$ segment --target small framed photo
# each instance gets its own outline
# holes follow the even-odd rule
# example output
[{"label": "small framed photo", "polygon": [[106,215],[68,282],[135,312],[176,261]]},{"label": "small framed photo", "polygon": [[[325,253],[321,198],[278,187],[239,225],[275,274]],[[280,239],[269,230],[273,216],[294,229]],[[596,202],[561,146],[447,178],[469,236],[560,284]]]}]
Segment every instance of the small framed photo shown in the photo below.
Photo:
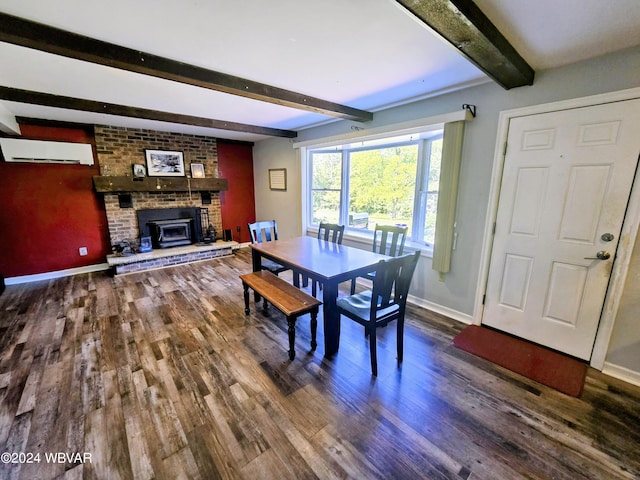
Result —
[{"label": "small framed photo", "polygon": [[135,178],[142,178],[146,176],[146,169],[144,165],[140,164],[133,164],[132,166],[134,179]]},{"label": "small framed photo", "polygon": [[151,238],[150,236],[140,237],[140,244],[139,251],[142,252],[148,252],[152,250],[152,243]]},{"label": "small framed photo", "polygon": [[285,168],[279,168],[277,169],[269,169],[269,186],[271,190],[276,190],[287,191],[287,173]]},{"label": "small framed photo", "polygon": [[183,152],[179,151],[150,150],[146,148],[145,152],[147,171],[147,175],[151,177],[181,177],[185,176],[185,170]]},{"label": "small framed photo", "polygon": [[192,178],[205,178],[204,164],[198,163],[192,163],[190,166],[191,170],[191,174]]}]

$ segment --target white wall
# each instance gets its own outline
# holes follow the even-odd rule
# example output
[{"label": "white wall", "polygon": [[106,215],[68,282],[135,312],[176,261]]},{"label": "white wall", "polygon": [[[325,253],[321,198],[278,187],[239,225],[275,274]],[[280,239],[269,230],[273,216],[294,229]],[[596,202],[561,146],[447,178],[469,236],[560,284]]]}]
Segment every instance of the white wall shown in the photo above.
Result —
[{"label": "white wall", "polygon": [[[457,219],[458,227],[457,249],[453,252],[451,272],[447,274],[444,282],[439,281],[437,274],[431,270],[429,259],[423,258],[415,275],[411,293],[428,303],[438,305],[452,312],[452,316],[462,319],[472,316],[480,266],[480,259],[497,130],[499,111],[631,88],[640,87],[640,48],[635,48],[553,70],[537,72],[534,85],[506,91],[495,84],[491,83],[375,113],[373,121],[366,123],[339,121],[315,128],[301,131],[296,141],[304,141],[350,132],[353,125],[366,128],[392,124],[459,110],[464,103],[477,105],[477,118],[466,127],[459,187]],[[255,144],[254,153],[254,166],[256,178],[256,212],[259,219],[276,218],[282,233],[291,236],[300,234],[302,229],[300,201],[300,162],[290,140],[270,139]],[[285,193],[268,191],[267,169],[286,166],[289,173],[289,190]],[[634,350],[636,358],[640,358],[640,327],[636,318],[615,322],[614,341],[618,338],[619,329],[623,329],[627,344],[633,337],[637,342]],[[636,260],[633,272],[629,272],[629,279],[637,278],[640,266]],[[610,350],[618,348],[613,341]],[[640,371],[640,364],[633,367]]]}]

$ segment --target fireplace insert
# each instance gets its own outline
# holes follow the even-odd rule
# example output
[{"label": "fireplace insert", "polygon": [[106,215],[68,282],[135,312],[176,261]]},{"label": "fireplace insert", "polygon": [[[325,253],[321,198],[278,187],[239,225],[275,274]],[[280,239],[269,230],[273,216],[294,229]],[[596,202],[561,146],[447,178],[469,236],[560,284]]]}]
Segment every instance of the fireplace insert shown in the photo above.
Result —
[{"label": "fireplace insert", "polygon": [[167,248],[176,246],[193,244],[199,241],[202,236],[202,228],[199,218],[199,207],[179,207],[177,208],[155,209],[142,209],[136,211],[140,233],[140,237],[151,237],[153,248]]},{"label": "fireplace insert", "polygon": [[190,245],[192,242],[192,219],[172,219],[168,220],[154,221],[149,222],[151,237],[154,248],[166,248],[183,245]]}]

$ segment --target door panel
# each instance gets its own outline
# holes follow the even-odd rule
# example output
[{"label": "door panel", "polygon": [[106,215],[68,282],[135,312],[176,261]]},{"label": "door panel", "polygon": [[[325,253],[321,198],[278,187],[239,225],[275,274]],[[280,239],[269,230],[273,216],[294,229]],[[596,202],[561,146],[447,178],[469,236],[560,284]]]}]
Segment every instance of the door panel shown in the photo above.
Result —
[{"label": "door panel", "polygon": [[[590,358],[627,203],[634,177],[640,151],[640,99],[515,118],[510,121],[508,139],[482,323],[584,359]],[[609,259],[597,259],[598,251],[609,252]],[[613,234],[613,241],[602,239],[605,233]]]}]

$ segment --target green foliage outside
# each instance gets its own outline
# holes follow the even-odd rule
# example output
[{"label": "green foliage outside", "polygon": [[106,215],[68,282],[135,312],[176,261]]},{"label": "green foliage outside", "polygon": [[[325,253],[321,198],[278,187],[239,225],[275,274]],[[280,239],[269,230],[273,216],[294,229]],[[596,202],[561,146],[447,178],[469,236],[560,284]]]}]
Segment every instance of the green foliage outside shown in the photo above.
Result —
[{"label": "green foliage outside", "polygon": [[[349,212],[366,212],[373,216],[386,217],[392,221],[408,220],[411,216],[414,199],[418,145],[351,152],[350,164],[350,182],[349,186],[350,198]],[[341,178],[341,152],[314,154],[313,163],[313,212],[318,216],[329,215],[337,220],[337,214],[339,210]]]},{"label": "green foliage outside", "polygon": [[403,218],[411,217],[414,204],[417,158],[418,145],[405,146],[355,152],[351,153],[350,189],[350,212],[367,212],[373,216],[377,214],[389,217],[394,223]]},{"label": "green foliage outside", "polygon": [[[368,229],[373,230],[376,224],[407,224],[411,230],[416,186],[418,158],[418,144],[407,145],[350,152],[349,193],[349,214],[368,213]],[[340,151],[324,153],[314,153],[313,158],[313,188],[312,201],[313,221],[339,222],[342,161]],[[434,228],[442,142],[438,140],[432,142],[431,163],[427,187],[432,196],[427,203],[425,222],[426,237],[432,237]],[[358,227],[365,228],[364,224]]]}]

